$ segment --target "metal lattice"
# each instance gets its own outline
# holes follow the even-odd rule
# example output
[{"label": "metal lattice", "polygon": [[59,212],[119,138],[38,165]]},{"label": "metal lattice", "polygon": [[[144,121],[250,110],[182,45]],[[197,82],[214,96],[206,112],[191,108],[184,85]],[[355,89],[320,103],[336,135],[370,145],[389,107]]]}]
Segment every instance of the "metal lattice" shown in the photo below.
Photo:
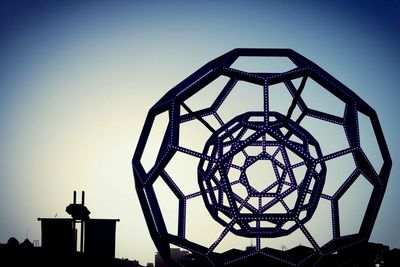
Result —
[{"label": "metal lattice", "polygon": [[[312,62],[292,50],[286,49],[236,49],[208,63],[172,89],[150,109],[133,158],[133,167],[137,191],[150,233],[157,248],[165,260],[170,261],[170,245],[188,250],[202,257],[213,265],[229,265],[250,256],[259,255],[293,265],[316,263],[323,256],[368,240],[382,200],[391,168],[391,160],[376,113],[373,109],[349,89]],[[372,191],[358,232],[345,235],[341,233],[339,202],[356,180],[362,180],[372,187]],[[189,228],[187,209],[192,200],[200,198],[210,217],[223,229],[217,237],[207,244],[200,244],[188,237],[187,232]],[[312,247],[313,251],[296,261],[268,252],[268,239],[291,235],[295,231],[300,231]],[[314,83],[344,105],[343,115],[319,110],[303,98],[309,83]],[[242,57],[249,58],[285,58],[295,66],[283,71],[242,71],[233,65]],[[307,224],[312,218],[321,200],[329,203],[331,239],[323,244],[316,241]],[[360,137],[359,116],[366,116],[369,120],[375,136],[368,137],[376,142],[382,163],[378,166],[373,166],[366,154]],[[233,256],[214,252],[228,234],[257,241],[255,248]],[[324,191],[327,187],[326,180],[331,178],[327,173],[340,173],[329,169],[328,162],[346,156],[351,158],[354,166],[351,172],[337,179],[338,186],[328,193]],[[227,112],[223,111],[225,103],[238,89],[238,83],[247,83],[260,97],[253,102],[261,101],[261,105],[251,106],[247,109],[243,98]],[[160,179],[175,200],[170,205],[176,205],[176,230],[167,225],[165,220],[166,214],[161,207],[166,204],[159,201],[155,186]],[[332,125],[343,132],[344,147],[336,149],[336,137],[322,144],[314,134],[331,129],[326,125]],[[210,100],[207,104],[199,103],[195,109],[187,103],[221,77],[225,78],[221,86],[212,90],[213,96],[204,96],[199,100]],[[271,98],[277,85],[290,99],[276,108],[271,107],[275,100]],[[304,122],[309,118],[323,122],[323,126],[314,131]],[[182,179],[177,178],[176,169],[195,168],[194,175],[184,174]],[[178,155],[194,160],[197,167],[188,166]],[[149,141],[149,136],[160,134],[159,145]],[[164,115],[164,126],[155,132],[159,117]],[[153,158],[143,155],[153,149]],[[185,130],[192,127],[192,133],[185,136]],[[183,188],[190,183],[189,189]],[[203,138],[197,138],[202,132]]]}]

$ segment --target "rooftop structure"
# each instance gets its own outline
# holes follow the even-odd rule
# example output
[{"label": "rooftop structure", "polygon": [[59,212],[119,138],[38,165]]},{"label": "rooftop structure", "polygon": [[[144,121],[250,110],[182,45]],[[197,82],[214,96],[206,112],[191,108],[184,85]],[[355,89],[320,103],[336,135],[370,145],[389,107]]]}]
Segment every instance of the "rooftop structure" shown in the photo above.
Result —
[{"label": "rooftop structure", "polygon": [[[80,241],[80,251],[90,256],[111,259],[115,257],[115,241],[116,223],[120,219],[95,219],[89,218],[90,211],[88,209],[84,204],[85,196],[84,190],[82,193],[82,204],[76,204],[76,192],[74,190],[73,203],[67,206],[66,211],[70,214],[72,218],[37,218],[41,221],[42,233],[42,247],[47,250],[60,254],[64,254],[71,255],[77,251],[77,242]],[[78,234],[77,224],[80,224],[80,237]]]}]

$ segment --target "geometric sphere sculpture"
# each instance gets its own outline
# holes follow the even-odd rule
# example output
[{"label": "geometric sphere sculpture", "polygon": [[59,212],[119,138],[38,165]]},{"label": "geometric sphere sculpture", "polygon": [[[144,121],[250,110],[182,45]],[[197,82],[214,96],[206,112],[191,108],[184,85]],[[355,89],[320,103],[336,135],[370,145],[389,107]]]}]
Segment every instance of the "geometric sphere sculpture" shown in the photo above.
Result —
[{"label": "geometric sphere sculpture", "polygon": [[[132,160],[136,191],[152,238],[163,260],[176,265],[170,247],[185,249],[214,266],[234,265],[249,257],[263,257],[293,266],[317,265],[324,256],[368,241],[383,198],[391,168],[391,159],[376,112],[356,94],[313,62],[290,49],[235,49],[208,63],[166,93],[149,111]],[[272,249],[276,239],[283,243],[300,239],[311,248],[303,258],[291,258]],[[358,213],[360,217],[358,224],[350,219]],[[255,245],[244,250],[242,246],[252,244],[254,239]]]}]

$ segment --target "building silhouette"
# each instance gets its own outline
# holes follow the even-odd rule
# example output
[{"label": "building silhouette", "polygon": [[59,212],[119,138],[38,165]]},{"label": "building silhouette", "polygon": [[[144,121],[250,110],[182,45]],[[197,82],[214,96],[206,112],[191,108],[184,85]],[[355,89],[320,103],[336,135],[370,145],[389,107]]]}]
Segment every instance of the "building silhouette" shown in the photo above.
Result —
[{"label": "building silhouette", "polygon": [[[42,246],[44,249],[54,253],[70,255],[77,251],[77,242],[80,241],[80,251],[92,257],[113,259],[115,256],[115,241],[116,223],[120,219],[92,219],[89,217],[90,211],[84,204],[85,196],[84,190],[82,193],[82,204],[76,204],[76,192],[74,190],[73,203],[67,206],[66,211],[70,214],[72,218],[40,218],[37,220],[41,221],[42,235]],[[79,224],[81,228],[80,236],[77,235],[77,225]]]},{"label": "building silhouette", "polygon": [[[116,223],[120,219],[97,219],[89,218],[90,212],[84,204],[84,192],[82,192],[82,204],[76,204],[76,192],[74,192],[73,203],[67,207],[67,211],[73,218],[38,218],[41,224],[42,236],[42,245],[40,248],[37,241],[33,243],[26,238],[21,244],[16,238],[11,237],[6,244],[0,244],[0,267],[22,266],[40,267],[54,266],[83,267],[87,266],[106,267],[142,267],[138,261],[131,261],[127,259],[115,259],[115,243]],[[80,234],[78,237],[78,227],[80,227]],[[80,242],[79,252],[78,249],[78,242]]]},{"label": "building silhouette", "polygon": [[[172,259],[173,259],[178,262],[183,262],[187,260],[190,254],[188,251],[179,249],[180,248],[171,248],[170,250]],[[166,267],[171,266],[163,260],[161,256],[158,252],[156,252],[155,257],[155,267]]]}]

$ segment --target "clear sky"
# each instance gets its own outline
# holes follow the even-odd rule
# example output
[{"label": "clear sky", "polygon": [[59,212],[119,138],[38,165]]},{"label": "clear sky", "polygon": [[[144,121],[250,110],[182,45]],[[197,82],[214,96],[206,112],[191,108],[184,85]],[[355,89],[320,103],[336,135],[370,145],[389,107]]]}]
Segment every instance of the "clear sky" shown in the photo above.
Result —
[{"label": "clear sky", "polygon": [[377,111],[393,160],[393,167],[386,194],[370,240],[400,248],[400,231],[396,230],[400,222],[398,203],[400,199],[398,119],[396,109],[399,100],[398,77],[400,70],[400,5],[394,1],[366,1],[362,4],[334,1],[322,4],[317,1],[304,1],[295,4],[290,1],[199,1],[195,4],[184,1],[40,1],[2,1],[0,6],[0,242],[6,242],[12,235],[22,241],[27,233],[31,240],[40,239],[40,224],[37,217],[66,217],[65,207],[72,201],[72,190],[86,190],[86,202],[93,218],[118,218],[116,256],[139,260],[142,264],[153,260],[155,248],[148,233],[134,188],[131,160],[148,109],[171,88],[208,61],[234,48],[241,47],[275,47],[292,48],[315,62],[354,91]]}]

